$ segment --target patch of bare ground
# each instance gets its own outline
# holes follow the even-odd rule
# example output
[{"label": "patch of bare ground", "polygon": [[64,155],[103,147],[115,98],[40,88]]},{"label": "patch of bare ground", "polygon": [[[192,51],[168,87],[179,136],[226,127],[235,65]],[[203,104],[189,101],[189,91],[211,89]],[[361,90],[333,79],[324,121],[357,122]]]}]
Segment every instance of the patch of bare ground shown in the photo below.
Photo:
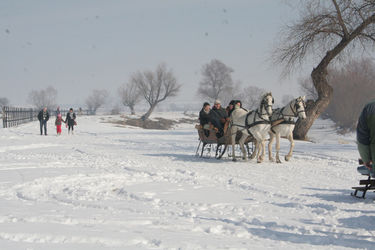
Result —
[{"label": "patch of bare ground", "polygon": [[184,123],[193,124],[197,123],[198,122],[197,118],[181,118],[173,120],[159,117],[154,118],[145,120],[145,121],[139,118],[133,118],[121,116],[122,120],[108,120],[107,122],[119,125],[125,126],[129,126],[140,127],[145,129],[149,129],[166,130],[173,128],[175,125]]}]

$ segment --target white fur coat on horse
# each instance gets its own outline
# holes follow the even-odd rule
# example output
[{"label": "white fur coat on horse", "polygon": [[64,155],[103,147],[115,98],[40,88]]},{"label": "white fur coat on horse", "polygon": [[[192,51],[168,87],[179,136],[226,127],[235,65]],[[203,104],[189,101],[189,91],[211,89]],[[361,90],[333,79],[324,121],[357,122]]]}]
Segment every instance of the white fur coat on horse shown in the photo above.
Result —
[{"label": "white fur coat on horse", "polygon": [[270,117],[272,114],[272,107],[274,100],[271,93],[267,93],[261,98],[261,102],[257,110],[248,112],[242,108],[236,107],[231,116],[231,125],[230,130],[231,134],[232,150],[233,161],[236,161],[235,154],[235,138],[237,134],[237,131],[241,131],[242,135],[239,141],[240,146],[243,154],[243,159],[247,161],[247,155],[245,150],[244,143],[247,137],[251,134],[256,140],[255,149],[251,157],[252,160],[257,155],[257,162],[262,162],[264,158],[265,152],[265,140],[268,135],[271,126],[270,121]]},{"label": "white fur coat on horse", "polygon": [[294,117],[297,117],[302,119],[306,119],[304,96],[292,100],[283,108],[274,110],[271,119],[271,124],[273,124],[269,132],[270,136],[270,140],[268,146],[269,158],[270,162],[275,160],[272,156],[272,144],[275,137],[276,137],[276,162],[281,163],[279,158],[280,142],[280,137],[286,137],[290,142],[290,146],[289,153],[285,156],[285,160],[289,161],[292,156],[293,149],[294,147],[293,132],[295,125]]}]

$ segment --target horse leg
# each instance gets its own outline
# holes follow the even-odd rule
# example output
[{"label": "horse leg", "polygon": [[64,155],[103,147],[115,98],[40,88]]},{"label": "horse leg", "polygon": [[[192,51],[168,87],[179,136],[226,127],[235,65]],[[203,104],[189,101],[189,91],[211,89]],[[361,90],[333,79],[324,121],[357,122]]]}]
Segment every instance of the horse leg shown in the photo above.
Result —
[{"label": "horse leg", "polygon": [[245,149],[244,144],[248,135],[243,132],[243,133],[239,141],[239,144],[243,155],[242,158],[243,160],[247,161],[247,153]]},{"label": "horse leg", "polygon": [[259,158],[259,163],[262,162],[263,162],[265,155],[265,140],[262,140],[261,143],[260,147],[261,145],[260,151],[261,149],[260,153]]},{"label": "horse leg", "polygon": [[257,147],[256,145],[257,152],[256,156],[257,160],[257,163],[261,163],[260,154],[262,147],[262,140],[257,139],[257,145],[256,143]]},{"label": "horse leg", "polygon": [[272,156],[272,144],[275,137],[273,133],[274,132],[269,132],[270,138],[268,145],[269,161],[270,161],[274,162],[274,158]]},{"label": "horse leg", "polygon": [[254,159],[256,157],[257,153],[258,146],[257,143],[258,143],[256,139],[254,137],[255,141],[254,143],[255,147],[250,157],[250,159]]},{"label": "horse leg", "polygon": [[289,161],[292,156],[293,148],[294,150],[294,144],[293,135],[291,132],[288,137],[288,139],[290,142],[290,148],[289,153],[285,156],[285,160],[288,161]]},{"label": "horse leg", "polygon": [[281,161],[279,157],[280,145],[280,133],[277,133],[276,136],[276,161],[277,163],[281,163]]},{"label": "horse leg", "polygon": [[232,153],[232,161],[236,161],[235,152],[235,141],[237,133],[237,128],[233,126],[231,129],[231,137]]},{"label": "horse leg", "polygon": [[262,158],[262,162],[265,158],[266,152],[266,142],[267,141],[263,140],[263,147]]}]

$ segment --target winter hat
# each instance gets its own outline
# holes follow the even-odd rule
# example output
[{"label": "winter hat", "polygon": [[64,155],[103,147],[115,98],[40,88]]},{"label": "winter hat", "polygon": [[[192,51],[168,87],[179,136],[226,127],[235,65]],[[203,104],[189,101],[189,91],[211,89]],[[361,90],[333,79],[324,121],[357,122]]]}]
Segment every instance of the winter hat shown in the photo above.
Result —
[{"label": "winter hat", "polygon": [[207,103],[209,102],[205,102],[203,105],[203,107],[205,107],[211,104]]},{"label": "winter hat", "polygon": [[215,100],[214,104],[221,104],[221,101],[217,99],[218,100]]}]

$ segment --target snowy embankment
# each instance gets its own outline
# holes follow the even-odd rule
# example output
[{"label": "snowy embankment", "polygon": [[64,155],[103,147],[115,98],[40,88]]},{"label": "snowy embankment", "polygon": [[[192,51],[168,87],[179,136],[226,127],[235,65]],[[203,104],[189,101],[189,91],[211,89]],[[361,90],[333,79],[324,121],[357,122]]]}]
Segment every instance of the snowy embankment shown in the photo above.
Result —
[{"label": "snowy embankment", "polygon": [[[373,208],[374,193],[370,193],[365,201],[350,197],[350,187],[356,185],[360,177],[356,172],[358,154],[353,135],[345,137],[337,135],[326,121],[318,121],[312,128],[310,136],[314,143],[297,141],[292,161],[279,164],[267,162],[258,165],[255,161],[233,163],[228,158],[220,160],[195,158],[194,153],[198,143],[196,132],[192,125],[182,125],[171,131],[144,130],[132,127],[121,127],[108,123],[101,123],[103,117],[79,117],[75,135],[69,136],[65,129],[62,136],[56,137],[52,120],[48,125],[49,136],[38,136],[39,124],[35,122],[18,127],[0,130],[0,249],[260,249],[264,248],[287,249],[375,248],[375,212]],[[282,155],[287,152],[288,142],[282,139]]]}]

